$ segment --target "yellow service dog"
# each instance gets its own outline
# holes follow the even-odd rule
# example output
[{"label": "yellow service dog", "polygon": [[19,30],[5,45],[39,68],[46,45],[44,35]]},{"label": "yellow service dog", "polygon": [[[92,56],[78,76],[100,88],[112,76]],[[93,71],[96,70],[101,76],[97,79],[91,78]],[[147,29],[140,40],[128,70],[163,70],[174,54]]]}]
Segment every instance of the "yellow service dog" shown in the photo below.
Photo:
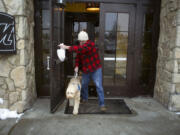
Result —
[{"label": "yellow service dog", "polygon": [[68,100],[69,98],[69,103],[73,102],[73,106],[74,106],[73,110],[73,114],[76,115],[78,114],[79,106],[80,102],[80,98],[81,84],[80,79],[81,81],[80,77],[75,77],[71,79],[69,83],[66,91],[66,96]]}]

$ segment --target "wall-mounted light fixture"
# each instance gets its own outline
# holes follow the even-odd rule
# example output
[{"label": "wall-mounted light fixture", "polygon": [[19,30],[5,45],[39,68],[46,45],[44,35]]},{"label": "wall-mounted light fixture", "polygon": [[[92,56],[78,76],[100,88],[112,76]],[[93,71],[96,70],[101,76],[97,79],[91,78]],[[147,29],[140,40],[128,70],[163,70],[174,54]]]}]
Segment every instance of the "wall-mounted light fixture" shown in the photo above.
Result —
[{"label": "wall-mounted light fixture", "polygon": [[100,8],[99,7],[99,3],[90,2],[86,4],[86,10],[92,12],[99,12]]},{"label": "wall-mounted light fixture", "polygon": [[60,7],[65,5],[65,0],[56,0],[56,5]]}]

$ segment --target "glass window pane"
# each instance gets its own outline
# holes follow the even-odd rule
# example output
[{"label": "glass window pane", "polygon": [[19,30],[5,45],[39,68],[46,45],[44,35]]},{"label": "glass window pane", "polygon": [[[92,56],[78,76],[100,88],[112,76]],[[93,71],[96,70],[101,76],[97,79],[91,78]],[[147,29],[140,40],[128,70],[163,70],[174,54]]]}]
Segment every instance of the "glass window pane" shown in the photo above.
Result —
[{"label": "glass window pane", "polygon": [[[126,81],[126,72],[127,58],[128,38],[128,32],[129,18],[129,14],[127,13],[106,13],[105,27],[104,44],[104,82],[106,82],[113,85],[124,85]],[[117,18],[118,16],[118,20]]]},{"label": "glass window pane", "polygon": [[128,42],[128,32],[117,32],[117,44],[116,49],[119,50],[127,50]]},{"label": "glass window pane", "polygon": [[42,10],[42,28],[50,28],[50,11],[48,10]]},{"label": "glass window pane", "polygon": [[104,68],[105,66],[104,72],[104,76],[109,76],[113,77],[114,75],[114,68],[115,70],[114,65],[115,60],[114,59],[116,58],[110,57],[106,57],[104,63]]},{"label": "glass window pane", "polygon": [[116,49],[116,65],[115,74],[122,77],[122,78],[126,79],[126,67],[127,63],[126,65],[127,61],[127,55],[123,52],[125,51],[117,51]]},{"label": "glass window pane", "polygon": [[115,53],[113,52],[109,52],[105,51],[104,54],[104,84],[108,85],[112,85],[114,84],[114,80],[115,66]]},{"label": "glass window pane", "polygon": [[117,19],[117,13],[106,13],[105,16],[105,31],[116,31]]},{"label": "glass window pane", "polygon": [[129,14],[127,13],[118,13],[118,18],[117,27],[118,31],[128,31],[129,21]]},{"label": "glass window pane", "polygon": [[56,41],[57,42],[60,36],[59,28],[54,27],[53,31],[52,35],[53,33],[53,37],[54,41]]},{"label": "glass window pane", "polygon": [[78,22],[74,22],[74,32],[79,32],[79,23]]},{"label": "glass window pane", "polygon": [[105,53],[110,53],[115,52],[116,46],[116,32],[105,32],[104,39],[104,49]]},{"label": "glass window pane", "polygon": [[116,72],[115,72],[117,77],[123,79],[123,78],[126,79],[126,71],[127,55],[128,39],[128,32],[117,32],[117,39],[116,54]]},{"label": "glass window pane", "polygon": [[80,22],[80,31],[85,30],[83,31],[87,31],[87,22]]},{"label": "glass window pane", "polygon": [[46,1],[40,1],[43,9],[49,9],[49,1],[48,0]]},{"label": "glass window pane", "polygon": [[49,30],[42,30],[42,39],[45,40],[49,40],[50,39],[50,35]]},{"label": "glass window pane", "polygon": [[43,49],[47,49],[45,50],[51,49],[49,48],[50,42],[49,40],[42,40],[43,45]]},{"label": "glass window pane", "polygon": [[104,81],[104,85],[108,85],[106,86],[110,85],[114,85],[114,76],[115,70],[114,72],[115,68],[115,57],[104,57],[104,71],[103,75]]},{"label": "glass window pane", "polygon": [[126,80],[126,68],[122,68],[118,67],[118,69],[116,66],[116,70],[115,74],[116,72],[115,77],[115,81],[117,86],[120,82],[121,81],[125,80],[124,81]]}]

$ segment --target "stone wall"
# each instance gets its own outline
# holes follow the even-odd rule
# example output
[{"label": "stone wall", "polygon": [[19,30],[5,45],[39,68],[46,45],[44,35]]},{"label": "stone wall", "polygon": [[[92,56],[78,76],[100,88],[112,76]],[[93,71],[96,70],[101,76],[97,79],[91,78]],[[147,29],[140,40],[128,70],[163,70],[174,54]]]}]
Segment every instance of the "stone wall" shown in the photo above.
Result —
[{"label": "stone wall", "polygon": [[158,50],[157,70],[155,87],[154,96],[154,97],[167,107],[169,110],[174,111],[180,111],[180,1],[178,0],[161,0],[161,6],[160,27],[160,34]]},{"label": "stone wall", "polygon": [[4,99],[3,100],[3,104],[0,104],[0,108],[8,108],[11,110],[18,110],[16,111],[21,112],[23,111],[31,106],[36,97],[35,84],[34,51],[34,13],[33,0],[0,0],[0,12],[4,12],[13,15],[15,18],[16,40],[17,50],[17,54],[10,55],[4,54],[0,54],[0,98]]}]

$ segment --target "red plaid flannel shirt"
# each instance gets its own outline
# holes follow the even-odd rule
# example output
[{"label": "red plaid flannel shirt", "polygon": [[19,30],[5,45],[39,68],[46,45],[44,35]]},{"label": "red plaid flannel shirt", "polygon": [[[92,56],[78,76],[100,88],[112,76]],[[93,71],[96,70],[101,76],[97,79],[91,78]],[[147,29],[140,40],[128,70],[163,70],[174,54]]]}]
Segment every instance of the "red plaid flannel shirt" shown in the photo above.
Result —
[{"label": "red plaid flannel shirt", "polygon": [[72,51],[77,53],[75,61],[75,66],[78,66],[79,67],[81,63],[83,73],[87,73],[92,72],[101,67],[99,55],[97,50],[95,46],[95,43],[90,41],[89,39],[85,44],[81,45],[75,45],[70,47],[69,50],[70,51]]}]

